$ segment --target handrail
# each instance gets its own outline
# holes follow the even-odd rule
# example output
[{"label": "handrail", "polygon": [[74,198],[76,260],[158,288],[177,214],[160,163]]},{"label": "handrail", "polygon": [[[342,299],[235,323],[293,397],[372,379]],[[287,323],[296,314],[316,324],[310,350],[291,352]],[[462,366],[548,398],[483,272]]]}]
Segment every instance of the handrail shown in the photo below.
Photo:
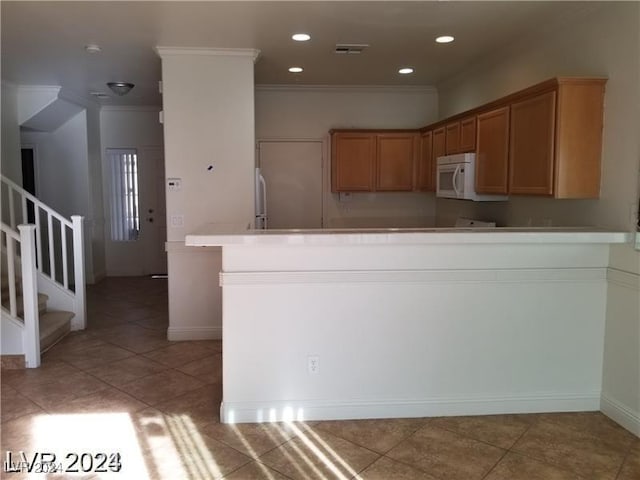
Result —
[{"label": "handrail", "polygon": [[[61,214],[45,204],[36,197],[28,192],[18,185],[3,175],[0,178],[3,183],[15,190],[19,193],[24,197],[31,201],[35,205],[44,210],[53,216],[62,223],[64,223],[67,227],[72,228],[72,222],[65,217]],[[13,202],[10,195],[10,202]],[[13,212],[13,209],[10,211]]]},{"label": "handrail", "polygon": [[4,222],[0,222],[0,229],[13,239],[19,241],[20,239],[19,233],[15,231],[15,230],[5,223]]}]

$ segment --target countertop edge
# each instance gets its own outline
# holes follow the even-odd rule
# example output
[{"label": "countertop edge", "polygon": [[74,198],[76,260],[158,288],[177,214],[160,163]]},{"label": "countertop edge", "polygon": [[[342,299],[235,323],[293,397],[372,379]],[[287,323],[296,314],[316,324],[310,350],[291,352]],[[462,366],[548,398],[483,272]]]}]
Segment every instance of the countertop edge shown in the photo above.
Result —
[{"label": "countertop edge", "polygon": [[634,233],[617,231],[592,229],[498,229],[489,230],[479,229],[397,229],[325,231],[270,231],[223,232],[208,233],[204,230],[185,236],[185,245],[193,247],[236,245],[317,245],[321,246],[340,245],[399,245],[434,244],[532,244],[547,243],[554,244],[565,243],[588,244],[619,244],[631,242]]}]

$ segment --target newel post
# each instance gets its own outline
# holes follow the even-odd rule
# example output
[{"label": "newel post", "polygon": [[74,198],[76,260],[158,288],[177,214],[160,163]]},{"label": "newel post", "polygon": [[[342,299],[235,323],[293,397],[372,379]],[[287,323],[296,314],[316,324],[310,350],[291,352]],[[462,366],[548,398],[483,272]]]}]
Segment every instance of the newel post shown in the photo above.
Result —
[{"label": "newel post", "polygon": [[75,296],[75,316],[72,322],[74,326],[73,330],[84,329],[86,326],[86,293],[85,270],[84,230],[84,224],[83,226],[84,217],[79,215],[72,215],[71,217],[73,228],[73,244],[74,266]]},{"label": "newel post", "polygon": [[40,345],[39,322],[36,261],[35,236],[36,229],[35,225],[18,225],[20,235],[21,251],[22,286],[24,306],[24,324],[23,345],[26,363],[27,368],[37,368],[40,364]]}]

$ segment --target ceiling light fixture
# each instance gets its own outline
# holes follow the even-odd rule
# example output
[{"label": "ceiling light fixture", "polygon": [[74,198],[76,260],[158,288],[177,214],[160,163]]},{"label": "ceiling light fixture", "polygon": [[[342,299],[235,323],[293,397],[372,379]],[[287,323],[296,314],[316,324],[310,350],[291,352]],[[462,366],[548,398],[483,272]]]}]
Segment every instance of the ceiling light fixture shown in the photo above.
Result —
[{"label": "ceiling light fixture", "polygon": [[414,69],[410,67],[402,67],[404,68],[400,68],[398,71],[399,74],[410,74],[414,72]]},{"label": "ceiling light fixture", "polygon": [[87,53],[93,54],[101,52],[101,47],[95,44],[86,44],[84,48]]},{"label": "ceiling light fixture", "polygon": [[435,39],[436,42],[439,43],[450,43],[454,41],[454,37],[449,35],[443,35],[445,36],[440,36]]},{"label": "ceiling light fixture", "polygon": [[108,82],[107,85],[113,92],[120,96],[123,96],[129,93],[133,89],[135,85],[133,83],[121,82]]},{"label": "ceiling light fixture", "polygon": [[305,33],[297,33],[291,36],[291,38],[295,41],[297,41],[302,42],[310,40],[310,35]]},{"label": "ceiling light fixture", "polygon": [[301,67],[290,67],[288,70],[289,72],[294,73],[299,73],[303,72],[303,68]]}]

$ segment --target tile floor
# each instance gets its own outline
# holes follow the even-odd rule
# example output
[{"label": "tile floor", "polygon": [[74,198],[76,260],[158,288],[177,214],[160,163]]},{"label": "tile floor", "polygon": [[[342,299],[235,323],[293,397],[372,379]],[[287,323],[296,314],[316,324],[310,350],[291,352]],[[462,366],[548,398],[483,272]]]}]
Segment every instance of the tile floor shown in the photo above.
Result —
[{"label": "tile floor", "polygon": [[[232,479],[236,480],[279,479],[456,480],[558,480],[563,479],[640,480],[640,440],[599,413],[519,415],[266,424],[221,425],[217,416],[221,395],[221,345],[220,341],[167,342],[167,302],[166,281],[143,278],[111,278],[88,288],[88,329],[70,335],[44,355],[41,369],[2,372],[2,462],[10,450],[14,462],[22,450],[30,457],[35,453],[55,453],[56,462],[69,470],[77,453],[88,473],[71,473],[50,475],[6,474],[2,478]],[[96,454],[120,453],[121,472],[110,472],[118,465]],[[102,461],[107,472],[96,472]]]}]

